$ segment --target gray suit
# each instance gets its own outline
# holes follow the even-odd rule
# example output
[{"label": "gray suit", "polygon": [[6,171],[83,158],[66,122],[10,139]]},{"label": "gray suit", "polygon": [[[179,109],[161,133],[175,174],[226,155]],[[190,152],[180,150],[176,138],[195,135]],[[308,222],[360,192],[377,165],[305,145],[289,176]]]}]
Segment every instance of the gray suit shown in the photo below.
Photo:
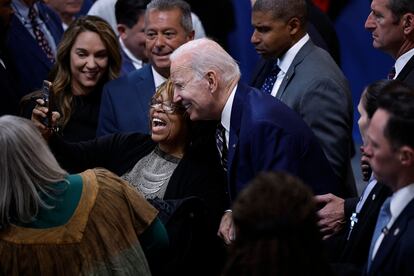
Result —
[{"label": "gray suit", "polygon": [[[350,164],[350,156],[352,141],[352,134],[353,112],[352,99],[348,83],[342,72],[327,52],[317,46],[316,47],[310,39],[300,50],[294,59],[285,76],[276,95],[279,99],[298,113],[311,128],[320,141],[324,151],[335,173],[345,182],[344,195],[349,196],[357,193]],[[269,64],[273,61],[266,61],[257,72],[253,80],[252,85],[260,89],[271,67]]]}]

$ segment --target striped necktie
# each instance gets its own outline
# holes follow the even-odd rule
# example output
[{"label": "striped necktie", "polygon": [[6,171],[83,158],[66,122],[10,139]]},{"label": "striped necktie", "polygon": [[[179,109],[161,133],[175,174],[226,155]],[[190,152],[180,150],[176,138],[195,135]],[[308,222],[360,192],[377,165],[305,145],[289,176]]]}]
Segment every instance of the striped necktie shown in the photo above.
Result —
[{"label": "striped necktie", "polygon": [[219,152],[220,156],[221,163],[225,171],[227,171],[227,159],[228,151],[226,142],[225,129],[221,123],[219,123],[216,130],[216,145]]}]

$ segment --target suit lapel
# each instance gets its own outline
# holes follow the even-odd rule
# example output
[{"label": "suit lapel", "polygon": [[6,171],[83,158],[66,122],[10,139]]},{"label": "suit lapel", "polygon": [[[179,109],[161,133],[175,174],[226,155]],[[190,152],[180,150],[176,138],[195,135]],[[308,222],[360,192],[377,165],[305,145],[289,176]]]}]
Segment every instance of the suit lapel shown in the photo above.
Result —
[{"label": "suit lapel", "polygon": [[378,270],[384,262],[388,262],[388,257],[392,252],[392,250],[402,235],[406,230],[407,224],[408,222],[414,214],[414,200],[411,201],[406,207],[394,223],[388,233],[384,238],[371,265],[370,274],[372,275],[376,275]]},{"label": "suit lapel", "polygon": [[286,91],[286,89],[288,85],[294,77],[295,73],[296,66],[302,62],[305,58],[312,50],[315,46],[311,40],[308,40],[299,51],[293,60],[291,65],[290,65],[288,70],[285,75],[284,79],[283,79],[281,84],[276,95],[277,99],[281,99]]},{"label": "suit lapel", "polygon": [[396,79],[401,81],[405,81],[405,80],[408,76],[414,69],[414,56],[412,56],[405,66],[403,68],[399,74],[398,74]]},{"label": "suit lapel", "polygon": [[47,68],[51,68],[52,64],[51,62],[46,56],[43,51],[38,45],[36,41],[22,24],[18,18],[14,15],[13,15],[12,19],[11,24],[13,27],[14,31],[8,32],[13,36],[8,39],[12,39],[17,41],[15,42],[24,45],[26,45],[26,49],[32,53],[32,55],[39,59],[43,64],[47,66]]},{"label": "suit lapel", "polygon": [[230,131],[229,139],[228,162],[228,181],[230,188],[230,195],[233,196],[235,195],[235,172],[236,174],[234,159],[237,154],[238,148],[240,127],[241,125],[241,120],[243,112],[243,108],[245,97],[247,94],[247,88],[243,84],[239,82],[237,89],[235,93],[231,114]]},{"label": "suit lapel", "polygon": [[149,107],[150,101],[152,97],[155,93],[156,88],[155,87],[154,80],[152,72],[150,65],[147,65],[142,68],[142,72],[136,71],[140,73],[136,80],[134,80],[135,84],[135,90],[133,94],[137,97],[136,103],[139,105],[139,110],[145,111],[145,114],[141,114],[147,118]]}]

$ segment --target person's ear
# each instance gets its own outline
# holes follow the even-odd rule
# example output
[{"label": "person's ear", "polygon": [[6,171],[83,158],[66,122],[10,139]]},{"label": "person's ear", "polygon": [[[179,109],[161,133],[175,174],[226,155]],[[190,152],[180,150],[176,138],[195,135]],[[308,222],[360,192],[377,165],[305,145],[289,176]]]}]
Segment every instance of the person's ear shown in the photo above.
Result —
[{"label": "person's ear", "polygon": [[208,83],[210,93],[214,93],[217,89],[218,85],[218,80],[216,72],[212,70],[211,70],[207,72],[206,76]]},{"label": "person's ear", "polygon": [[302,27],[302,23],[299,18],[295,17],[294,17],[290,19],[287,24],[289,29],[290,34],[293,35],[297,34]]},{"label": "person's ear", "polygon": [[405,35],[413,34],[414,28],[414,13],[407,13],[403,15],[402,20],[403,26],[403,30]]},{"label": "person's ear", "polygon": [[410,167],[414,165],[414,149],[408,146],[402,146],[399,151],[400,152],[399,155],[400,163],[404,166]]},{"label": "person's ear", "polygon": [[127,35],[126,32],[128,28],[125,24],[117,24],[117,28],[119,35],[119,36],[121,39],[125,39]]}]

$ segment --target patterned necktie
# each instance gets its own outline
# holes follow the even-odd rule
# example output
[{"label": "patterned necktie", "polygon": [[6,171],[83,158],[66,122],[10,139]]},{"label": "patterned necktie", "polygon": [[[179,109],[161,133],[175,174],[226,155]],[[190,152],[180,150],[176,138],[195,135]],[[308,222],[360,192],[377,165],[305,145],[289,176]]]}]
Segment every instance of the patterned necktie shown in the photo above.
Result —
[{"label": "patterned necktie", "polygon": [[39,47],[43,50],[49,60],[54,64],[55,60],[53,53],[49,44],[42,30],[41,29],[39,24],[36,19],[37,19],[38,15],[36,10],[35,9],[33,5],[32,7],[30,7],[28,16],[32,26],[35,37]]},{"label": "patterned necktie", "polygon": [[262,91],[267,94],[271,95],[272,90],[275,82],[277,78],[277,76],[280,71],[281,70],[277,64],[277,61],[275,61],[273,66],[270,72],[266,78],[261,88]]},{"label": "patterned necktie", "polygon": [[221,163],[225,171],[227,171],[227,157],[228,151],[226,143],[225,128],[221,125],[223,124],[219,123],[216,130],[216,145],[220,155]]},{"label": "patterned necktie", "polygon": [[371,242],[371,243],[368,260],[368,270],[369,272],[370,268],[372,262],[374,250],[375,245],[382,232],[387,233],[387,229],[386,227],[389,222],[391,218],[391,214],[390,207],[391,197],[388,197],[383,204],[380,211],[378,216],[376,225],[373,236]]},{"label": "patterned necktie", "polygon": [[393,66],[387,76],[388,81],[389,80],[393,80],[396,74],[395,66],[394,68]]}]

